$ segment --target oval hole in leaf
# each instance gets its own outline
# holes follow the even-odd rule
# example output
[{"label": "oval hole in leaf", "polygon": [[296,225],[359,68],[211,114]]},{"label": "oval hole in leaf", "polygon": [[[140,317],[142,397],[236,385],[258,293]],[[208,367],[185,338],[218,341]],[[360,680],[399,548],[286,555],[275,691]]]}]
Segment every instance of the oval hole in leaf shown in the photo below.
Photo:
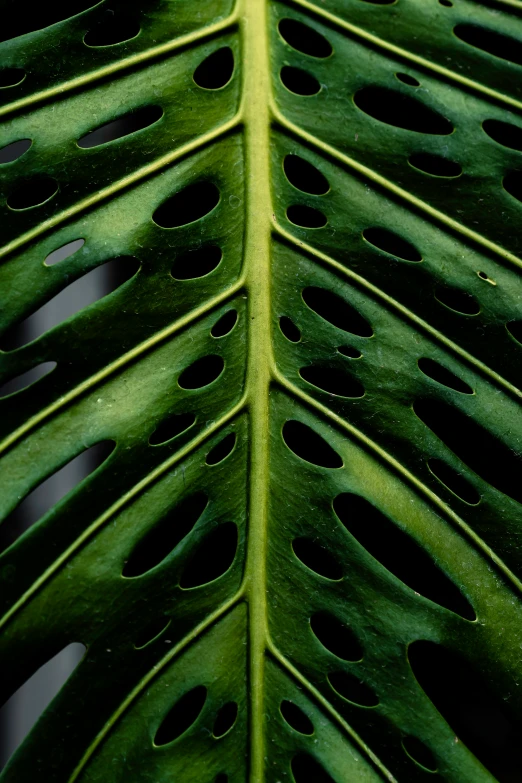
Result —
[{"label": "oval hole in leaf", "polygon": [[327,678],[334,691],[343,698],[358,706],[370,708],[375,707],[379,704],[379,699],[370,687],[356,677],[343,671],[328,673]]},{"label": "oval hole in leaf", "polygon": [[67,243],[53,251],[44,259],[44,266],[51,266],[65,260],[70,257],[85,244],[85,239],[78,239]]},{"label": "oval hole in leaf", "polygon": [[462,476],[441,460],[435,459],[428,459],[427,464],[429,469],[436,478],[448,489],[460,499],[470,505],[476,505],[481,501],[481,496],[475,488]]},{"label": "oval hole in leaf", "polygon": [[234,702],[227,702],[219,711],[213,726],[213,736],[217,739],[222,737],[232,729],[237,719],[238,711],[238,705]]},{"label": "oval hole in leaf", "polygon": [[284,159],[283,164],[284,172],[289,182],[297,189],[303,192],[318,195],[324,195],[329,191],[330,187],[327,179],[316,167],[301,157],[295,154],[289,154]]},{"label": "oval hole in leaf", "polygon": [[176,414],[169,417],[159,425],[149,438],[149,444],[153,446],[160,445],[171,440],[192,427],[196,420],[196,416],[190,412],[185,414]]},{"label": "oval hole in leaf", "polygon": [[226,312],[214,325],[211,330],[212,337],[219,338],[226,336],[233,330],[238,320],[238,315],[237,311],[232,309]]},{"label": "oval hole in leaf", "polygon": [[344,345],[346,346],[341,346],[336,349],[342,355],[348,358],[355,359],[360,358],[362,355],[361,351],[352,346]]},{"label": "oval hole in leaf", "polygon": [[229,778],[228,777],[225,773],[221,773],[216,776],[214,783],[228,783]]},{"label": "oval hole in leaf", "polygon": [[184,226],[199,220],[211,212],[218,205],[220,198],[220,193],[217,187],[211,182],[202,181],[190,185],[170,197],[156,209],[153,215],[153,220],[159,227],[169,229]]},{"label": "oval hole in leaf", "polygon": [[0,386],[0,399],[25,389],[51,373],[58,364],[55,362],[44,362],[34,367],[22,374],[11,379]]},{"label": "oval hole in leaf", "polygon": [[340,565],[331,553],[314,540],[304,537],[293,539],[292,548],[297,558],[308,568],[315,573],[327,579],[334,581],[339,581],[343,576],[343,572]]},{"label": "oval hole in leaf", "polygon": [[[64,288],[35,312],[22,321],[15,324],[1,336],[0,345],[4,351],[12,351],[34,340],[92,304],[98,302],[116,290],[135,275],[140,267],[139,259],[123,256],[104,263],[86,273]],[[68,280],[66,275],[64,281]]]},{"label": "oval hole in leaf", "polygon": [[290,66],[284,66],[281,70],[280,77],[283,84],[289,91],[297,95],[304,96],[311,96],[317,94],[321,88],[319,81],[313,76],[306,71],[302,69]]},{"label": "oval hole in leaf", "polygon": [[365,240],[376,248],[403,260],[414,262],[421,262],[422,256],[414,246],[398,235],[386,229],[380,228],[368,228],[363,231],[363,236]]},{"label": "oval hole in leaf", "polygon": [[235,523],[222,523],[205,537],[183,573],[180,582],[180,588],[185,589],[190,589],[202,586],[214,581],[222,576],[231,568],[236,555],[238,543],[238,532]]},{"label": "oval hole in leaf", "polygon": [[477,315],[480,311],[480,305],[474,296],[463,290],[454,288],[439,286],[435,292],[435,299],[448,308],[460,314],[472,316]]},{"label": "oval hole in leaf", "polygon": [[302,292],[302,297],[306,305],[324,319],[343,331],[363,337],[372,337],[373,329],[365,318],[350,304],[340,296],[326,289],[318,287],[307,287]]},{"label": "oval hole in leaf", "polygon": [[420,82],[414,77],[408,74],[402,72],[398,72],[394,74],[396,78],[403,83],[409,86],[416,87],[420,86]]},{"label": "oval hole in leaf", "polygon": [[327,39],[321,34],[309,26],[295,19],[285,18],[279,22],[278,28],[281,35],[287,44],[296,50],[313,57],[322,58],[326,58],[330,56],[333,50],[331,45]]},{"label": "oval hole in leaf", "polygon": [[284,441],[288,448],[295,454],[302,459],[314,465],[329,468],[339,468],[343,466],[343,462],[340,456],[321,436],[308,426],[298,421],[293,420],[289,420],[283,425],[282,436]]},{"label": "oval hole in leaf", "polygon": [[465,382],[439,363],[429,358],[422,358],[418,360],[418,366],[422,373],[436,382],[460,393],[470,395],[474,393],[472,388]]},{"label": "oval hole in leaf", "polygon": [[351,535],[386,569],[414,591],[464,618],[472,621],[476,619],[474,610],[458,588],[439,567],[428,553],[411,537],[362,496],[350,493],[342,493],[334,499],[333,508],[340,521]]},{"label": "oval hole in leaf", "polygon": [[358,662],[362,660],[363,656],[363,651],[361,646],[355,635],[351,629],[331,614],[326,612],[317,612],[310,619],[310,625],[312,631],[318,640],[327,650],[340,659],[350,662]]},{"label": "oval hole in leaf", "polygon": [[522,203],[522,171],[511,171],[503,178],[503,186],[507,193]]},{"label": "oval hole in leaf", "polygon": [[364,388],[358,380],[348,373],[339,368],[317,365],[311,365],[300,369],[299,374],[306,382],[321,390],[333,395],[351,399],[360,398],[365,395]]},{"label": "oval hole in leaf", "polygon": [[493,690],[469,661],[452,651],[432,642],[420,640],[409,645],[408,658],[415,677],[421,687],[459,739],[479,760],[498,782],[506,783],[520,777],[521,761],[521,748],[519,740],[522,726],[511,711],[507,693],[504,698]]},{"label": "oval hole in leaf", "polygon": [[419,100],[396,90],[381,87],[369,86],[361,89],[354,96],[354,103],[362,111],[374,119],[387,124],[404,129],[421,133],[435,135],[447,135],[452,133],[454,129],[451,123],[437,112],[427,106]]},{"label": "oval hole in leaf", "polygon": [[17,141],[16,141],[9,144],[0,149],[0,164],[4,164],[13,162],[20,158],[24,153],[28,151],[32,144],[32,139],[22,139]]},{"label": "oval hole in leaf", "polygon": [[211,384],[220,376],[224,368],[224,360],[218,355],[211,354],[197,360],[182,372],[178,380],[179,386],[184,389],[191,390],[202,388]]},{"label": "oval hole in leaf", "polygon": [[15,211],[20,211],[40,206],[47,202],[57,194],[59,187],[55,179],[44,175],[40,175],[19,183],[9,195],[7,199],[7,204],[9,208]]},{"label": "oval hole in leaf", "polygon": [[471,24],[459,24],[454,28],[454,32],[457,37],[467,44],[507,61],[520,65],[522,65],[522,42],[514,38],[480,26]]},{"label": "oval hole in leaf", "polygon": [[236,433],[230,433],[215,446],[211,450],[207,455],[206,460],[205,459],[207,465],[212,466],[220,463],[229,456],[234,448],[236,441]]},{"label": "oval hole in leaf", "polygon": [[300,204],[288,207],[286,214],[289,221],[295,225],[305,228],[320,228],[327,224],[327,218],[320,210],[304,205],[298,205]]},{"label": "oval hole in leaf", "polygon": [[140,32],[140,24],[138,19],[123,13],[116,13],[109,8],[105,13],[104,18],[85,35],[84,42],[88,47],[100,47],[111,46],[123,43],[136,37]]},{"label": "oval hole in leaf", "polygon": [[70,0],[66,3],[43,3],[39,0],[25,0],[25,3],[11,2],[6,2],[1,24],[0,41],[3,41],[45,28],[70,18],[99,4],[99,0]]},{"label": "oval hole in leaf", "polygon": [[216,90],[222,88],[231,80],[234,69],[234,56],[230,47],[222,47],[208,56],[196,69],[193,75],[194,82],[200,87],[211,90]]},{"label": "oval hole in leaf", "polygon": [[19,68],[5,68],[0,70],[0,89],[16,86],[22,82],[25,78],[26,74],[24,70]]},{"label": "oval hole in leaf", "polygon": [[114,441],[105,440],[85,449],[64,465],[42,481],[24,497],[18,506],[9,514],[0,527],[0,552],[2,552],[14,543],[17,539],[37,522],[60,501],[74,490],[90,475],[107,461],[115,446]]},{"label": "oval hole in leaf", "polygon": [[508,332],[518,343],[522,345],[522,321],[515,321],[506,324],[506,328]]},{"label": "oval hole in leaf", "polygon": [[219,247],[212,245],[207,245],[200,248],[188,251],[179,256],[174,263],[171,270],[171,274],[174,279],[181,280],[187,280],[196,279],[205,276],[217,268],[222,258],[222,252]]},{"label": "oval hole in leaf", "polygon": [[158,106],[145,106],[121,116],[91,131],[79,139],[78,146],[85,149],[93,148],[116,140],[135,133],[148,127],[157,122],[163,115],[163,109]]},{"label": "oval hole in leaf", "polygon": [[484,131],[491,139],[504,146],[511,149],[522,151],[522,128],[509,123],[493,119],[488,119],[481,124]]},{"label": "oval hole in leaf", "polygon": [[453,2],[450,0],[439,0],[439,4],[445,7],[453,7]]},{"label": "oval hole in leaf", "polygon": [[291,770],[295,783],[336,783],[333,779],[313,757],[309,754],[301,752],[294,756],[291,762]]},{"label": "oval hole in leaf", "polygon": [[520,460],[515,452],[470,417],[446,403],[432,399],[422,399],[416,401],[413,406],[414,412],[425,425],[431,429],[440,440],[477,474],[499,491],[522,503],[522,483],[520,479]]},{"label": "oval hole in leaf", "polygon": [[280,705],[280,711],[282,716],[291,728],[303,735],[312,735],[314,732],[314,727],[312,722],[302,709],[292,702],[288,700],[283,700]]},{"label": "oval hole in leaf", "polygon": [[198,492],[184,499],[171,511],[154,525],[136,545],[123,568],[122,575],[128,578],[133,578],[141,576],[162,563],[173,551],[178,544],[189,534],[203,514],[208,504],[208,497],[202,492]]},{"label": "oval hole in leaf", "polygon": [[442,178],[456,178],[462,174],[462,167],[456,162],[448,159],[442,156],[424,153],[418,153],[410,156],[408,161],[411,166],[426,174]]},{"label": "oval hole in leaf", "polygon": [[136,638],[134,645],[136,649],[143,649],[161,636],[171,624],[172,620],[163,616],[147,624],[141,631]]},{"label": "oval hole in leaf", "polygon": [[153,743],[157,746],[165,745],[175,740],[187,732],[189,728],[193,725],[201,713],[203,709],[207,696],[207,690],[204,686],[200,685],[189,691],[181,697],[171,709],[162,722],[156,733]]},{"label": "oval hole in leaf", "polygon": [[279,320],[279,324],[282,334],[291,342],[296,343],[301,340],[301,333],[299,329],[289,317],[285,316],[281,316]]},{"label": "oval hole in leaf", "polygon": [[402,739],[402,745],[405,752],[411,759],[422,767],[430,772],[437,772],[437,763],[432,753],[427,746],[416,737],[412,736],[407,736]]}]

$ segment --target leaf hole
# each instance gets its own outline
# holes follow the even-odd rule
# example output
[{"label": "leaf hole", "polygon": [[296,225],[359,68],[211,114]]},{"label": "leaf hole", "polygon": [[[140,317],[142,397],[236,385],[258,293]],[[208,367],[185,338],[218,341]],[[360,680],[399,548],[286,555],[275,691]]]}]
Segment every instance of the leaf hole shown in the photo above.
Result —
[{"label": "leaf hole", "polygon": [[288,700],[283,700],[280,705],[280,711],[283,718],[290,727],[301,734],[309,736],[314,733],[314,727],[312,722],[302,709],[292,702]]},{"label": "leaf hole", "polygon": [[171,624],[172,620],[163,616],[147,624],[142,630],[136,638],[134,646],[137,650],[147,647],[163,635],[163,634]]},{"label": "leaf hole", "polygon": [[460,393],[470,395],[474,394],[473,389],[465,382],[445,367],[432,359],[426,358],[422,358],[418,360],[418,366],[422,373],[436,382]]},{"label": "leaf hole", "polygon": [[9,195],[7,199],[7,206],[14,211],[21,211],[40,206],[47,202],[57,194],[59,187],[55,179],[44,175],[40,175],[19,183],[15,187]]},{"label": "leaf hole", "polygon": [[360,0],[363,2],[376,5],[390,5],[394,4],[398,1],[396,0]]},{"label": "leaf hole", "polygon": [[293,757],[291,763],[291,770],[295,783],[322,783],[336,783],[333,779],[316,760],[316,759],[309,754],[302,752]]},{"label": "leaf hole", "polygon": [[292,544],[292,548],[297,558],[310,570],[322,577],[334,581],[338,581],[342,579],[343,573],[341,566],[331,553],[312,539],[304,537],[300,537],[293,540]]},{"label": "leaf hole", "polygon": [[503,178],[503,187],[507,193],[517,200],[522,202],[522,171],[511,171]]},{"label": "leaf hole", "polygon": [[233,330],[238,320],[238,314],[236,310],[232,309],[224,314],[214,325],[211,330],[212,337],[219,338],[226,336]]},{"label": "leaf hole", "polygon": [[161,564],[174,550],[183,539],[189,534],[203,514],[208,504],[208,497],[202,492],[198,492],[182,500],[178,505],[155,524],[134,547],[122,570],[122,575],[127,578],[133,578],[141,576]]},{"label": "leaf hole", "polygon": [[514,321],[506,324],[506,329],[513,339],[518,343],[522,345],[522,321]]},{"label": "leaf hole", "polygon": [[481,279],[485,281],[494,286],[496,286],[496,282],[492,279],[484,272],[482,271],[478,271],[477,274]]},{"label": "leaf hole", "polygon": [[86,46],[96,48],[117,45],[133,39],[140,33],[140,24],[137,18],[123,13],[115,13],[112,9],[108,9],[105,14],[102,20],[89,31],[85,34],[84,41]]},{"label": "leaf hole", "polygon": [[453,2],[450,0],[439,0],[439,4],[445,7],[453,7]]},{"label": "leaf hole", "polygon": [[158,106],[145,106],[121,116],[110,122],[103,125],[81,137],[78,141],[78,147],[88,149],[100,146],[135,133],[146,128],[159,121],[163,115],[163,109]]},{"label": "leaf hole", "polygon": [[206,458],[206,465],[213,466],[222,462],[231,454],[235,446],[237,437],[235,433],[230,433],[215,446],[211,449]]},{"label": "leaf hole", "polygon": [[382,251],[403,260],[414,262],[418,262],[422,261],[422,257],[418,250],[410,243],[398,235],[386,229],[380,228],[368,228],[363,231],[363,238],[370,244]]},{"label": "leaf hole", "polygon": [[451,123],[443,116],[427,106],[419,100],[396,90],[381,87],[369,86],[361,89],[354,96],[354,103],[362,111],[374,119],[392,126],[420,133],[434,135],[450,135],[454,129]]},{"label": "leaf hole", "polygon": [[285,66],[281,69],[280,76],[281,80],[286,89],[297,95],[304,96],[311,96],[319,93],[321,86],[319,82],[313,75],[302,69],[290,66]]},{"label": "leaf hole", "polygon": [[149,445],[154,446],[161,445],[173,439],[193,426],[196,420],[196,416],[190,412],[185,414],[176,414],[169,417],[160,424],[152,434],[149,439]]},{"label": "leaf hole", "polygon": [[403,83],[409,86],[416,87],[420,87],[420,82],[414,77],[412,75],[401,72],[394,73],[396,78]]},{"label": "leaf hole", "polygon": [[484,131],[491,139],[505,147],[516,150],[522,151],[522,128],[506,122],[493,119],[487,119],[481,124]]},{"label": "leaf hole", "polygon": [[456,288],[439,286],[436,290],[434,296],[437,301],[448,308],[460,314],[472,316],[479,314],[480,310],[480,305],[474,296],[465,291]]},{"label": "leaf hole", "polygon": [[336,514],[346,529],[375,560],[412,590],[468,620],[474,621],[476,617],[474,610],[458,588],[439,567],[428,553],[409,535],[363,497],[352,493],[342,493],[334,499],[333,507]]},{"label": "leaf hole", "polygon": [[5,68],[0,70],[0,89],[8,88],[19,85],[25,79],[26,73],[23,69],[17,68]]},{"label": "leaf hole", "polygon": [[348,358],[357,359],[361,357],[362,355],[361,351],[354,347],[347,345],[342,346],[338,346],[337,350],[340,354]]},{"label": "leaf hole", "polygon": [[379,704],[379,699],[370,687],[356,677],[343,671],[328,673],[327,678],[329,683],[333,690],[344,699],[360,707],[373,708]]},{"label": "leaf hole", "polygon": [[44,266],[51,266],[65,260],[70,257],[80,249],[85,243],[85,239],[77,239],[65,244],[48,254],[44,260]]},{"label": "leaf hole", "polygon": [[220,376],[223,371],[225,363],[221,356],[211,354],[197,360],[182,372],[178,380],[179,386],[184,389],[189,390],[199,389],[207,386],[214,382]]},{"label": "leaf hole", "polygon": [[433,773],[437,771],[437,763],[432,753],[427,746],[416,737],[410,735],[403,738],[402,741],[402,746],[407,756],[424,769]]},{"label": "leaf hole", "polygon": [[211,212],[218,205],[220,198],[220,193],[217,187],[211,182],[204,181],[191,184],[169,198],[154,211],[153,220],[159,227],[168,229],[184,226],[201,219]]},{"label": "leaf hole", "polygon": [[482,27],[477,25],[469,24],[459,24],[454,29],[455,35],[462,41],[489,54],[515,64],[522,65],[522,46],[520,41],[516,39]]},{"label": "leaf hole", "polygon": [[34,384],[39,380],[48,375],[55,369],[58,363],[50,361],[39,364],[22,374],[16,376],[0,386],[0,399],[23,390]]},{"label": "leaf hole", "polygon": [[170,273],[174,279],[181,280],[187,280],[196,279],[208,275],[220,264],[222,257],[222,252],[219,247],[212,245],[208,245],[185,252],[176,259]]},{"label": "leaf hole", "polygon": [[223,523],[210,532],[203,540],[182,575],[179,586],[183,589],[193,589],[210,583],[221,577],[231,568],[236,555],[238,543],[238,532],[235,523]]},{"label": "leaf hole", "polygon": [[17,141],[16,141],[9,144],[0,149],[0,165],[7,164],[15,161],[28,151],[32,144],[32,139],[22,139]]},{"label": "leaf hole", "polygon": [[462,174],[462,167],[456,162],[441,156],[425,153],[418,153],[410,156],[408,160],[409,164],[414,168],[426,174],[441,178],[456,178]]},{"label": "leaf hole", "polygon": [[280,329],[282,333],[290,342],[297,343],[301,340],[301,332],[294,322],[290,318],[286,316],[280,316],[279,323]]},{"label": "leaf hole", "polygon": [[481,499],[481,495],[478,492],[461,474],[454,470],[443,461],[434,458],[427,461],[428,468],[435,477],[448,489],[460,499],[470,505],[478,505]]},{"label": "leaf hole", "polygon": [[339,468],[343,466],[343,461],[339,455],[324,439],[309,426],[295,420],[289,420],[283,425],[282,436],[284,441],[287,446],[295,455],[309,463],[317,466],[329,468]]},{"label": "leaf hole", "polygon": [[345,398],[354,399],[364,397],[364,388],[358,380],[342,369],[323,365],[310,365],[299,370],[299,374],[303,380],[317,388],[329,394]]},{"label": "leaf hole", "polygon": [[295,154],[289,154],[284,158],[283,165],[284,172],[289,182],[297,189],[303,192],[316,195],[324,195],[329,191],[330,187],[327,179],[316,167],[301,157]]},{"label": "leaf hole", "polygon": [[363,650],[358,640],[352,630],[337,618],[331,614],[326,612],[317,612],[310,619],[310,625],[313,633],[324,648],[337,657],[348,662],[360,662],[363,658]]},{"label": "leaf hole", "polygon": [[234,702],[228,702],[220,709],[213,726],[213,734],[214,738],[218,739],[226,735],[233,727],[237,719],[238,713],[238,704]]},{"label": "leaf hole", "polygon": [[318,58],[326,58],[330,56],[333,50],[331,45],[327,39],[321,34],[309,26],[295,19],[287,18],[283,18],[279,23],[278,27],[280,35],[289,46],[298,51],[304,54]]},{"label": "leaf hole", "polygon": [[223,773],[219,773],[216,777],[214,781],[214,783],[228,783],[229,779],[227,774]]},{"label": "leaf hole", "polygon": [[207,689],[202,684],[189,691],[181,697],[171,709],[162,722],[158,729],[154,738],[154,745],[161,746],[171,743],[186,733],[194,724],[203,710],[207,697]]},{"label": "leaf hole", "polygon": [[205,58],[196,69],[193,76],[194,82],[200,87],[210,90],[214,90],[221,89],[229,83],[232,77],[234,69],[234,56],[230,47],[222,47]]},{"label": "leaf hole", "polygon": [[306,305],[322,318],[336,327],[346,332],[362,337],[372,337],[373,329],[365,318],[350,304],[344,298],[333,292],[323,288],[311,286],[306,288],[302,292],[302,297]]},{"label": "leaf hole", "polygon": [[286,214],[289,221],[295,225],[305,228],[320,228],[326,225],[327,219],[325,215],[320,210],[304,205],[291,205],[287,210]]}]

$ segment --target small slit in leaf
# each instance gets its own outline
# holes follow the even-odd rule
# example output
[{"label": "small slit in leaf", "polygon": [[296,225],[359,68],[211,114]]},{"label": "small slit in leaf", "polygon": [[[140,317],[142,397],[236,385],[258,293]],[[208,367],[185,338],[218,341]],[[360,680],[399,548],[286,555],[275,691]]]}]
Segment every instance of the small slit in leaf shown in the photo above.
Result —
[{"label": "small slit in leaf", "polygon": [[344,298],[333,292],[323,288],[311,286],[306,288],[302,292],[302,297],[306,305],[324,319],[336,327],[346,332],[362,337],[372,337],[373,329],[365,318],[350,304]]},{"label": "small slit in leaf", "polygon": [[334,581],[339,581],[343,576],[343,572],[340,565],[333,555],[316,541],[305,537],[293,539],[292,548],[297,558],[308,568],[315,573],[327,579]]},{"label": "small slit in leaf", "polygon": [[50,253],[44,260],[44,266],[51,266],[65,260],[70,257],[85,244],[85,239],[77,239],[63,245]]},{"label": "small slit in leaf", "polygon": [[379,703],[379,699],[370,687],[356,677],[343,671],[329,673],[327,678],[334,691],[343,698],[358,706],[369,708],[376,707]]},{"label": "small slit in leaf", "polygon": [[314,727],[312,722],[302,709],[292,702],[288,700],[283,700],[280,705],[280,711],[283,718],[290,727],[301,734],[309,736],[314,733]]},{"label": "small slit in leaf", "polygon": [[402,72],[398,72],[394,74],[396,78],[403,83],[409,86],[416,87],[420,86],[420,82],[414,77],[408,74]]},{"label": "small slit in leaf", "polygon": [[410,735],[403,738],[402,741],[402,745],[405,752],[411,759],[422,767],[430,772],[437,772],[437,763],[432,753],[426,745],[416,737]]},{"label": "small slit in leaf", "polygon": [[193,76],[194,82],[200,87],[211,90],[217,90],[227,85],[230,81],[232,77],[234,69],[234,56],[230,47],[222,47],[211,54],[198,65]]},{"label": "small slit in leaf", "polygon": [[462,174],[462,167],[456,162],[441,156],[425,153],[418,153],[410,156],[408,162],[414,168],[426,174],[437,177],[444,178],[456,178]]},{"label": "small slit in leaf", "polygon": [[179,586],[183,589],[190,589],[199,587],[215,581],[222,576],[231,568],[236,555],[238,543],[238,532],[235,523],[223,523],[210,532],[203,540],[182,574]]},{"label": "small slit in leaf", "polygon": [[522,171],[511,171],[503,178],[503,186],[507,193],[508,193],[518,201],[522,202]]},{"label": "small slit in leaf", "polygon": [[455,288],[439,286],[436,290],[434,295],[436,300],[450,309],[460,314],[472,316],[479,314],[480,310],[480,305],[474,296],[463,290]]},{"label": "small slit in leaf", "polygon": [[149,444],[153,446],[160,445],[171,440],[192,427],[196,420],[196,416],[190,412],[185,414],[176,414],[169,417],[160,424],[152,434],[149,439]]},{"label": "small slit in leaf", "polygon": [[341,659],[350,662],[360,662],[363,657],[363,650],[353,631],[336,617],[329,613],[325,612],[317,612],[310,619],[310,625],[313,633],[326,650]]},{"label": "small slit in leaf", "polygon": [[522,483],[520,479],[520,456],[500,440],[467,415],[446,403],[432,399],[421,399],[414,402],[413,409],[420,420],[452,451],[473,471],[499,491],[522,503]]},{"label": "small slit in leaf", "polygon": [[280,21],[278,26],[279,32],[286,43],[294,49],[307,55],[319,58],[326,58],[330,56],[333,50],[331,45],[327,39],[320,33],[308,25],[295,19],[289,18],[285,18]]},{"label": "small slit in leaf", "polygon": [[299,374],[306,382],[323,391],[329,394],[345,398],[354,399],[364,396],[364,388],[360,382],[342,369],[327,366],[317,365],[310,365],[299,370]]},{"label": "small slit in leaf", "polygon": [[521,766],[521,746],[519,741],[522,725],[510,708],[508,692],[503,696],[494,691],[472,664],[457,653],[433,642],[418,640],[409,645],[408,658],[414,675],[420,686],[459,739],[478,759],[499,783],[510,783],[519,779]]},{"label": "small slit in leaf", "polygon": [[0,89],[16,86],[22,82],[25,78],[26,74],[24,70],[19,68],[5,68],[0,70]]},{"label": "small slit in leaf", "polygon": [[305,461],[318,466],[328,468],[339,468],[343,466],[343,461],[337,452],[328,444],[324,438],[317,433],[309,426],[295,420],[289,420],[283,425],[282,436],[284,441],[287,446],[292,452]]},{"label": "small slit in leaf", "polygon": [[14,211],[20,211],[37,207],[42,205],[55,196],[59,188],[58,184],[55,179],[44,175],[40,175],[19,183],[15,187],[8,197],[7,202],[8,207]]},{"label": "small slit in leaf", "polygon": [[439,4],[445,7],[453,7],[453,2],[450,0],[439,0]]},{"label": "small slit in leaf", "polygon": [[396,90],[379,87],[371,86],[362,88],[354,96],[354,103],[362,111],[374,119],[392,126],[419,133],[435,135],[449,135],[454,131],[453,126],[446,118],[417,99]]},{"label": "small slit in leaf", "polygon": [[330,187],[327,179],[315,166],[296,154],[289,154],[284,158],[283,167],[286,176],[289,182],[297,189],[303,192],[316,195],[324,195],[329,191]]},{"label": "small slit in leaf", "polygon": [[362,0],[362,2],[365,2],[370,4],[379,5],[391,5],[397,2],[397,0]]},{"label": "small slit in leaf", "polygon": [[211,354],[197,360],[182,372],[178,380],[179,386],[184,389],[191,390],[202,388],[211,384],[220,376],[223,371],[225,363],[221,356]]},{"label": "small slit in leaf", "polygon": [[84,43],[88,46],[93,48],[111,46],[123,43],[137,37],[140,32],[140,24],[138,19],[123,13],[116,13],[109,8],[105,13],[104,18],[85,35],[84,39]]},{"label": "small slit in leaf", "polygon": [[136,638],[134,645],[136,649],[142,649],[146,647],[163,635],[163,634],[171,624],[172,620],[163,616],[147,624],[141,631]]},{"label": "small slit in leaf", "polygon": [[465,382],[445,367],[432,359],[426,358],[422,358],[418,360],[418,366],[422,373],[436,382],[463,394],[471,395],[474,393],[472,388]]},{"label": "small slit in leaf", "polygon": [[181,697],[171,709],[162,722],[156,733],[154,740],[154,745],[159,746],[169,744],[187,732],[190,727],[195,723],[202,711],[207,697],[207,690],[204,686],[200,685],[189,691]]},{"label": "small slit in leaf", "polygon": [[316,760],[314,757],[306,753],[302,752],[294,756],[291,762],[291,769],[293,778],[296,783],[336,783],[333,779]]},{"label": "small slit in leaf", "polygon": [[9,144],[0,149],[0,165],[13,162],[19,159],[24,153],[28,151],[32,144],[32,139],[22,139],[17,141],[16,141]]},{"label": "small slit in leaf", "polygon": [[25,389],[51,373],[58,364],[52,361],[39,364],[22,374],[11,379],[0,386],[0,399]]},{"label": "small slit in leaf", "polygon": [[459,589],[439,567],[425,550],[411,537],[362,496],[350,493],[342,493],[335,498],[333,505],[336,515],[347,530],[372,557],[397,578],[414,591],[468,620],[476,620],[476,615],[471,606]]},{"label": "small slit in leaf", "polygon": [[361,351],[354,347],[347,345],[342,346],[338,346],[337,350],[340,354],[348,358],[355,359],[360,358],[362,355]]},{"label": "small slit in leaf", "polygon": [[202,492],[198,492],[182,500],[178,505],[155,524],[135,546],[123,568],[122,575],[128,578],[132,578],[141,576],[162,563],[174,550],[183,539],[189,534],[203,514],[208,504],[208,497]]},{"label": "small slit in leaf", "polygon": [[297,95],[304,96],[311,96],[319,93],[321,86],[317,79],[306,71],[302,69],[290,66],[284,66],[281,70],[280,77],[283,84],[289,91]]},{"label": "small slit in leaf", "polygon": [[219,711],[213,726],[213,736],[218,739],[224,736],[232,729],[237,719],[238,713],[238,705],[234,702],[227,702]]},{"label": "small slit in leaf", "polygon": [[509,123],[493,119],[487,119],[482,124],[482,128],[487,135],[496,142],[508,148],[520,151],[522,151],[522,128]]},{"label": "small slit in leaf", "polygon": [[79,139],[78,144],[79,148],[90,149],[108,143],[135,133],[148,127],[160,120],[163,115],[163,109],[158,106],[145,106],[117,118],[91,131]]},{"label": "small slit in leaf", "polygon": [[291,205],[287,210],[287,217],[290,222],[300,227],[316,229],[325,226],[327,222],[327,218],[320,210],[304,205]]},{"label": "small slit in leaf", "polygon": [[174,263],[171,270],[171,274],[174,279],[181,280],[187,280],[196,279],[208,275],[220,264],[223,254],[219,247],[212,245],[207,245],[200,248],[188,251],[179,256]]},{"label": "small slit in leaf", "polygon": [[403,260],[414,262],[421,262],[422,256],[413,245],[398,235],[386,229],[380,228],[368,228],[363,231],[363,238],[369,243],[380,250]]},{"label": "small slit in leaf", "polygon": [[522,321],[514,321],[506,324],[506,328],[508,332],[518,343],[522,345]]},{"label": "small slit in leaf", "polygon": [[214,325],[211,330],[212,337],[219,338],[226,336],[233,330],[238,320],[238,314],[236,310],[231,309],[224,314]]},{"label": "small slit in leaf", "polygon": [[231,454],[236,442],[236,433],[230,433],[215,446],[211,450],[207,455],[206,460],[205,459],[207,465],[212,466],[222,462]]},{"label": "small slit in leaf", "polygon": [[476,505],[481,501],[481,496],[475,488],[459,473],[454,470],[443,461],[434,458],[427,461],[428,468],[437,479],[460,499],[470,505]]},{"label": "small slit in leaf", "polygon": [[295,324],[289,317],[285,316],[281,316],[279,320],[279,325],[282,333],[290,342],[297,343],[301,340],[301,333],[299,329]]},{"label": "small slit in leaf", "polygon": [[455,35],[462,41],[489,54],[515,64],[522,65],[522,42],[514,38],[480,26],[471,24],[459,24],[454,29]]},{"label": "small slit in leaf", "polygon": [[220,193],[218,189],[213,183],[206,181],[190,184],[180,191],[171,196],[156,209],[153,215],[153,220],[159,227],[169,229],[184,226],[201,219],[211,212],[218,205],[220,198]]}]

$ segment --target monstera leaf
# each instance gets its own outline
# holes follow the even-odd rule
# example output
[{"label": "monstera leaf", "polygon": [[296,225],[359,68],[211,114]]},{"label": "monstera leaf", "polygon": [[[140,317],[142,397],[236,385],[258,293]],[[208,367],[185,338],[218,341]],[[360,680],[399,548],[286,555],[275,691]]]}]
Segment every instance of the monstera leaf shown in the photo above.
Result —
[{"label": "monstera leaf", "polygon": [[[300,783],[446,780],[457,783],[522,781],[520,739],[522,724],[522,498],[520,393],[522,169],[522,3],[516,0],[132,0],[125,2],[16,3],[4,0],[0,59],[1,297],[1,619],[2,703],[68,644],[85,645],[83,658],[1,774],[5,783],[294,781]],[[79,459],[90,466],[55,505],[42,507],[44,482]],[[86,290],[94,270],[105,270],[106,294],[76,313],[71,291]],[[60,296],[70,316],[35,333],[33,317]]]}]

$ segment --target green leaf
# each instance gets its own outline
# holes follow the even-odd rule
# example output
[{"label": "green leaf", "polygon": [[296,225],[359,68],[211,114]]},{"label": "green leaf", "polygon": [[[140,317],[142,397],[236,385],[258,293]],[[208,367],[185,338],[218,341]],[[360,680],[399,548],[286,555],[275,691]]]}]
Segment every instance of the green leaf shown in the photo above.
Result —
[{"label": "green leaf", "polygon": [[[0,73],[1,357],[1,701],[6,700],[44,664],[72,642],[85,645],[84,657],[0,775],[4,782],[280,781],[424,781],[432,773],[452,783],[520,780],[522,605],[520,354],[522,341],[519,228],[522,196],[522,3],[517,0],[240,0],[145,0],[129,3],[76,1],[66,11],[6,2]],[[75,295],[87,296],[95,274],[105,294],[76,312]],[[57,492],[44,483],[68,465]]]}]

